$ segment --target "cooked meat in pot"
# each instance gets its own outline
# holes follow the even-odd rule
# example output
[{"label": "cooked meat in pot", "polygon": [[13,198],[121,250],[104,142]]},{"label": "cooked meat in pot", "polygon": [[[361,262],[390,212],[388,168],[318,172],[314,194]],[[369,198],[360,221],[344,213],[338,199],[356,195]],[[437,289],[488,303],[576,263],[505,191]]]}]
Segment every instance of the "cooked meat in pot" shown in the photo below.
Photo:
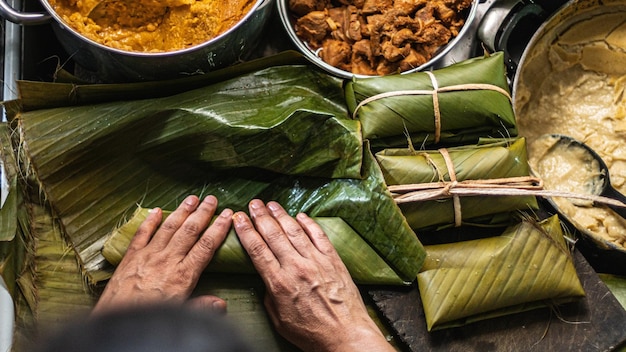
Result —
[{"label": "cooked meat in pot", "polygon": [[383,75],[405,71],[418,67],[430,60],[440,47],[445,45],[458,34],[465,21],[467,11],[472,4],[471,0],[289,0],[290,9],[297,17],[295,28],[297,35],[326,62],[334,67],[357,74],[372,75]]}]

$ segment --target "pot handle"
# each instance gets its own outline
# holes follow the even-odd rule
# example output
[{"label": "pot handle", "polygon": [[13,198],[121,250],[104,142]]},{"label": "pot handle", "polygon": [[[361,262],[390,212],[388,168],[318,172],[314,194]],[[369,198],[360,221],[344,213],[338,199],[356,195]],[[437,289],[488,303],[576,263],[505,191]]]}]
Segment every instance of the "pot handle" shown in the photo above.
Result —
[{"label": "pot handle", "polygon": [[488,50],[493,51],[498,51],[506,49],[510,37],[514,30],[526,19],[533,17],[542,21],[546,18],[546,14],[543,8],[530,0],[529,1],[519,0],[504,0],[500,1],[496,1],[492,7],[488,9],[479,25],[478,32],[478,36]]},{"label": "pot handle", "polygon": [[35,25],[47,23],[50,19],[49,15],[45,13],[22,13],[15,10],[12,6],[8,4],[6,0],[0,0],[0,17],[1,17],[11,22],[22,25]]},{"label": "pot handle", "polygon": [[487,10],[478,27],[477,34],[485,49],[491,52],[499,51],[503,51],[508,74],[509,78],[514,77],[525,48],[535,32],[546,19],[547,15],[545,10],[531,0],[502,0],[496,2]]}]

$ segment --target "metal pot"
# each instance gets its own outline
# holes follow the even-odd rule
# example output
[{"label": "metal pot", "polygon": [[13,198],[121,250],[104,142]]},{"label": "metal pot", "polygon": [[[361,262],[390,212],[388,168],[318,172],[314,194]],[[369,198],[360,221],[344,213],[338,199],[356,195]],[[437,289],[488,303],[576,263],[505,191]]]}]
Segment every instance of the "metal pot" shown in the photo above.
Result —
[{"label": "metal pot", "polygon": [[[520,124],[527,115],[529,105],[546,98],[540,95],[542,85],[554,71],[550,56],[550,47],[559,40],[562,35],[575,24],[599,16],[617,14],[623,14],[622,18],[626,18],[626,0],[569,0],[539,26],[525,46],[516,64],[512,66],[512,85],[514,107]],[[626,275],[626,249],[609,241],[576,224],[576,220],[563,213],[555,202],[549,201],[551,207],[560,213],[563,219],[581,234],[579,243],[577,247],[582,249],[586,257],[598,271]],[[486,44],[493,50],[502,50],[507,47],[510,41],[502,32],[506,31],[513,32],[519,30],[515,24],[524,14],[515,14],[504,10],[499,14],[495,13],[484,18],[479,35]],[[558,124],[553,126],[549,124],[542,133],[563,133],[552,129],[564,128]],[[541,13],[538,9],[530,10],[526,8],[525,13]],[[583,130],[583,126],[575,125],[573,129]],[[524,135],[524,130],[520,127],[520,134]],[[553,103],[558,105],[558,100]],[[519,3],[522,1],[511,1]]]},{"label": "metal pot", "polygon": [[[355,74],[350,72],[339,69],[325,62],[303,41],[298,36],[295,31],[295,19],[289,9],[288,0],[277,0],[277,7],[281,21],[290,39],[300,52],[312,63],[329,73],[338,77],[349,79],[356,77],[362,78],[371,76]],[[461,42],[466,42],[471,39],[473,23],[477,15],[478,7],[481,1],[474,0],[468,12],[465,23],[456,37],[451,40],[444,46],[426,63],[416,68],[401,73],[403,74],[420,71],[427,69],[433,69],[442,67],[448,64],[445,60],[446,55]]]},{"label": "metal pot", "polygon": [[251,52],[259,41],[262,30],[271,14],[274,0],[257,0],[253,7],[237,24],[218,36],[200,45],[172,52],[150,53],[130,52],[108,47],[89,39],[68,26],[63,21],[46,0],[39,0],[48,13],[19,13],[9,6],[5,0],[0,0],[0,16],[12,22],[24,25],[33,25],[50,22],[60,43],[76,63],[93,74],[104,82],[148,81],[170,79],[192,74],[202,73],[224,67],[237,62]]}]

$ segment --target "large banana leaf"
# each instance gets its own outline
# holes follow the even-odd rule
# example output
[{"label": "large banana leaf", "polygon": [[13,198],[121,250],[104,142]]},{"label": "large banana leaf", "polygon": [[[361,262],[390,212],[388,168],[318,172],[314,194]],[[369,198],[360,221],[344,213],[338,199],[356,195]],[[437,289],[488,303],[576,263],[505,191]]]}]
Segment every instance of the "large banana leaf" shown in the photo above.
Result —
[{"label": "large banana leaf", "polygon": [[[508,90],[508,85],[502,53],[496,53],[488,57],[467,60],[432,72],[440,89],[448,89],[453,86],[465,86],[445,91],[439,91],[437,95],[440,114],[440,137],[439,142],[473,144],[481,137],[509,137],[517,135],[515,118]],[[370,79],[354,79],[346,84],[345,91],[346,101],[352,115],[360,104],[366,100],[381,94],[388,95],[360,106],[355,116],[362,124],[364,138],[369,139],[374,147],[399,147],[406,144],[406,135],[410,137],[415,145],[428,145],[438,142],[436,138],[435,107],[432,94],[426,94],[435,88],[428,73],[418,72],[413,74],[387,76]],[[496,86],[496,90],[487,88],[481,89],[480,85]],[[425,91],[418,94],[414,91]]]},{"label": "large banana leaf", "polygon": [[[218,84],[164,98],[117,102],[28,112],[23,114],[22,134],[38,137],[38,146],[47,150],[37,156],[45,159],[48,155],[54,159],[59,155],[76,163],[92,162],[79,155],[87,145],[92,150],[115,147],[121,155],[131,149],[142,158],[155,163],[165,159],[184,165],[191,164],[200,169],[256,167],[283,174],[295,174],[311,176],[360,178],[362,145],[358,123],[345,118],[345,108],[338,100],[341,96],[340,81],[300,66],[284,66],[260,71]],[[66,145],[58,142],[59,134],[70,134],[73,143]],[[59,170],[44,168],[46,159],[38,168],[39,174],[52,174]],[[42,115],[33,130],[28,120]],[[272,141],[272,150],[266,150],[266,141]],[[72,116],[89,116],[84,121]],[[28,143],[29,151],[34,148]]]},{"label": "large banana leaf", "polygon": [[[366,284],[383,284],[400,285],[405,283],[374,250],[340,218],[323,217],[314,219],[328,236],[347,267],[352,277],[357,283]],[[212,272],[245,274],[255,272],[254,266],[239,241],[233,229],[231,229],[223,245],[219,247],[207,269]],[[149,209],[138,208],[131,219],[113,232],[105,244],[102,252],[105,258],[114,265],[119,264],[140,224],[147,217]],[[164,219],[171,213],[167,210],[164,214]]]},{"label": "large banana leaf", "polygon": [[500,236],[483,239],[446,244],[427,246],[427,257],[422,270],[418,276],[418,285],[429,330],[462,325],[470,322],[572,300],[584,296],[584,291],[578,278],[571,255],[564,239],[560,221],[556,215],[540,223],[533,220],[525,220],[505,230]]},{"label": "large banana leaf", "polygon": [[44,332],[68,321],[71,317],[88,313],[95,301],[95,297],[85,283],[75,252],[68,245],[64,240],[60,226],[49,211],[43,206],[32,203],[28,205],[30,210],[30,226],[29,230],[33,248],[32,257],[28,264],[30,273],[25,273],[20,276],[18,283],[28,302],[30,310],[37,324],[37,330]]},{"label": "large banana leaf", "polygon": [[19,186],[17,161],[14,154],[11,142],[11,138],[7,123],[2,123],[0,126],[0,161],[2,162],[4,174],[1,176],[6,178],[9,187],[5,202],[0,206],[0,274],[3,278],[11,295],[16,295],[16,281],[19,274],[23,269],[26,252],[26,248],[22,240],[19,235],[20,227],[20,220],[24,224],[26,216],[23,206],[23,198],[21,190]]},{"label": "large banana leaf", "polygon": [[297,51],[286,51],[279,54],[265,57],[245,62],[222,69],[199,75],[165,81],[117,84],[86,84],[62,69],[55,82],[63,81],[67,83],[58,83],[34,81],[17,81],[20,94],[20,109],[26,111],[73,105],[84,105],[115,101],[145,99],[169,96],[184,92],[269,67],[276,66],[305,63],[306,59]]},{"label": "large banana leaf", "polygon": [[14,342],[15,350],[28,350],[34,333],[43,333],[82,311],[88,311],[93,303],[93,297],[86,286],[75,252],[65,243],[61,229],[49,210],[33,201],[42,201],[36,187],[29,187],[28,180],[22,178],[18,180],[16,172],[18,167],[15,162],[11,145],[11,136],[7,134],[6,124],[1,124],[0,128],[3,162],[9,178],[13,180],[10,185],[8,198],[0,212],[0,216],[11,221],[2,221],[1,232],[11,234],[10,240],[0,241],[0,273],[7,284],[15,305],[15,323],[16,329]]},{"label": "large banana leaf", "polygon": [[221,206],[243,211],[250,199],[277,200],[292,214],[301,211],[315,217],[340,217],[378,253],[403,280],[412,282],[423,260],[423,249],[387,190],[382,175],[371,154],[362,145],[358,122],[346,118],[340,81],[306,66],[281,66],[258,71],[227,81],[166,98],[141,100],[29,111],[17,115],[22,146],[47,198],[61,221],[90,281],[96,282],[109,278],[111,269],[100,253],[108,233],[139,204],[145,207],[173,208],[188,194],[215,194]]},{"label": "large banana leaf", "polygon": [[[453,147],[446,149],[454,166],[457,181],[469,181],[512,178],[530,176],[525,139],[520,138],[515,140],[503,140],[482,144]],[[441,181],[450,183],[450,176],[444,158],[438,150],[414,151],[405,149],[385,149],[375,155],[388,185],[404,185],[434,183]],[[507,226],[511,219],[510,213],[520,210],[530,210],[539,208],[535,196],[469,196],[460,198],[461,210],[463,223],[484,226]],[[455,225],[453,198],[448,198],[426,201],[418,201],[399,204],[411,227],[420,230],[449,227]]]},{"label": "large banana leaf", "polygon": [[5,198],[5,203],[0,204],[0,242],[5,241],[11,241],[15,236],[17,228],[17,219],[16,212],[21,202],[21,194],[17,188],[18,173],[17,166],[9,129],[5,122],[0,125],[0,165],[2,165],[2,172],[0,172],[0,177],[4,178],[9,185],[9,189],[0,191],[1,192],[9,191]]}]

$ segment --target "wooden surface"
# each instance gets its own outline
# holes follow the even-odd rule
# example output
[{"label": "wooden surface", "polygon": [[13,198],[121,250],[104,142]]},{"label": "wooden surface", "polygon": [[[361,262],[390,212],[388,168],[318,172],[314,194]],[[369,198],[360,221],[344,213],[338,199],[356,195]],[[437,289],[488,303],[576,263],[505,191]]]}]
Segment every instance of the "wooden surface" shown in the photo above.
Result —
[{"label": "wooden surface", "polygon": [[626,341],[626,312],[580,253],[576,250],[575,257],[576,268],[586,293],[586,298],[558,307],[558,314],[546,308],[478,322],[461,327],[431,332],[427,331],[419,294],[416,284],[408,288],[372,289],[367,292],[374,304],[380,310],[399,340],[403,343],[408,351],[481,351],[582,351],[586,352],[599,351],[611,351]]}]

